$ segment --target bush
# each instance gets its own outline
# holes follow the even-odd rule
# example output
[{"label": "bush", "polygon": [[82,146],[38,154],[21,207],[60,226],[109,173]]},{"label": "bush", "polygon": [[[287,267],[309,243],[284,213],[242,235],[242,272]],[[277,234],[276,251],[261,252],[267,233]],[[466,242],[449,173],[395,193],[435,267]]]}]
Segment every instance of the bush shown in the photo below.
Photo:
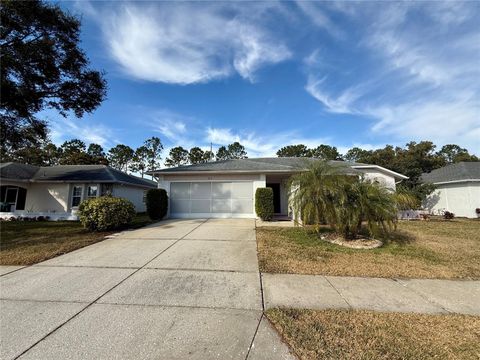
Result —
[{"label": "bush", "polygon": [[445,211],[443,215],[444,219],[449,220],[453,219],[455,216],[455,214],[451,212],[447,211]]},{"label": "bush", "polygon": [[255,209],[256,213],[262,220],[267,221],[271,220],[273,216],[274,212],[274,207],[273,192],[272,188],[257,188],[255,195]]},{"label": "bush", "polygon": [[110,196],[104,196],[85,200],[79,205],[79,215],[82,225],[86,228],[92,231],[101,231],[117,229],[127,226],[133,219],[135,215],[135,207],[129,200]]},{"label": "bush", "polygon": [[164,218],[167,213],[168,209],[168,195],[164,189],[149,189],[146,195],[146,207],[148,216],[153,220],[160,220]]}]

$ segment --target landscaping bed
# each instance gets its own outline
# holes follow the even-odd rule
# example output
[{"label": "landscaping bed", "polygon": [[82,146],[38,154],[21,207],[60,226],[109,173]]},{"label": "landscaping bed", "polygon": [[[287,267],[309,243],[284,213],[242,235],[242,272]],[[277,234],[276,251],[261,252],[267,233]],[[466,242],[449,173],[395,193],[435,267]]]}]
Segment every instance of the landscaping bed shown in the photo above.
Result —
[{"label": "landscaping bed", "polygon": [[[106,235],[112,234],[112,231],[108,232],[91,232],[83,228],[79,222],[73,221],[2,221],[0,224],[0,265],[31,265],[83,247],[104,240]],[[148,224],[152,222],[146,214],[138,214],[128,228],[137,228]]]},{"label": "landscaping bed", "polygon": [[[259,255],[260,272],[281,273],[314,274],[349,276],[418,278],[449,278],[480,279],[480,220],[455,219],[448,221],[443,220],[421,221],[405,221],[399,222],[397,231],[391,234],[388,239],[382,239],[384,246],[374,249],[352,249],[322,240],[313,230],[306,230],[300,227],[290,228],[275,228],[271,227],[257,228],[257,236]],[[327,235],[330,230],[326,227],[320,230]]]},{"label": "landscaping bed", "polygon": [[461,315],[438,315],[395,313],[382,313],[367,311],[337,310],[307,310],[285,309],[271,309],[266,312],[266,316],[293,350],[302,360],[317,359],[387,359],[391,360],[410,359],[478,359],[480,352],[480,317]]}]

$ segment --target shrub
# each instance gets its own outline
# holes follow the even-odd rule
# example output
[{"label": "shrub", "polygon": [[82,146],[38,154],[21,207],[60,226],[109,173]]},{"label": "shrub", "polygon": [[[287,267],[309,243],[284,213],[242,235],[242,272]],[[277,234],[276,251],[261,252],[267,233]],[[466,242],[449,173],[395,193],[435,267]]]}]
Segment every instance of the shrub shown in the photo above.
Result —
[{"label": "shrub", "polygon": [[476,208],[475,210],[476,214],[480,214],[480,208]]},{"label": "shrub", "polygon": [[148,216],[153,220],[160,220],[164,218],[167,213],[168,209],[168,195],[164,189],[149,189],[146,195],[146,207]]},{"label": "shrub", "polygon": [[104,196],[85,200],[79,205],[79,215],[82,225],[86,228],[92,231],[101,231],[117,229],[128,225],[133,219],[135,215],[135,207],[129,200],[110,196]]},{"label": "shrub", "polygon": [[444,219],[449,220],[453,219],[455,216],[455,214],[451,212],[447,211],[445,211],[443,215]]},{"label": "shrub", "polygon": [[274,212],[274,207],[273,192],[272,188],[257,188],[255,196],[255,209],[256,213],[262,220],[267,221],[271,220],[273,216]]}]

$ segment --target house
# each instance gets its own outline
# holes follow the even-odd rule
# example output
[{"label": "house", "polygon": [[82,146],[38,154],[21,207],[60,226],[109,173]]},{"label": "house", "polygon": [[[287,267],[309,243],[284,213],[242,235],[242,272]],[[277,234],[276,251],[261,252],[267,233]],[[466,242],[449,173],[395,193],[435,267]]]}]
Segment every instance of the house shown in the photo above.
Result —
[{"label": "house", "polygon": [[64,165],[41,167],[11,162],[0,164],[0,201],[1,205],[0,212],[0,218],[9,218],[13,216],[23,216],[27,217],[42,216],[47,216],[54,220],[62,219],[69,220],[77,220],[76,211],[81,201],[88,198],[109,194],[113,196],[126,198],[134,204],[137,212],[145,212],[144,195],[145,191],[152,188],[156,188],[156,182],[132,176],[104,165]]},{"label": "house", "polygon": [[480,207],[480,162],[461,162],[443,167],[422,175],[421,180],[425,183],[432,183],[436,186],[436,190],[426,198],[424,206],[431,214],[440,214],[446,210],[451,212],[460,217],[475,218],[477,215],[475,210]]},{"label": "house", "polygon": [[[255,158],[219,161],[157,170],[148,173],[155,175],[159,182],[158,186],[166,190],[169,196],[169,216],[180,218],[232,217],[249,218],[256,218],[254,200],[256,188],[272,187],[274,196],[274,210],[277,215],[289,216],[292,212],[288,205],[288,180],[292,175],[306,170],[317,159],[307,158],[285,158]],[[382,167],[374,165],[333,161],[332,164],[343,164],[351,167],[355,172],[362,173],[366,177],[378,182],[391,189],[395,189],[396,183],[408,177]]]}]

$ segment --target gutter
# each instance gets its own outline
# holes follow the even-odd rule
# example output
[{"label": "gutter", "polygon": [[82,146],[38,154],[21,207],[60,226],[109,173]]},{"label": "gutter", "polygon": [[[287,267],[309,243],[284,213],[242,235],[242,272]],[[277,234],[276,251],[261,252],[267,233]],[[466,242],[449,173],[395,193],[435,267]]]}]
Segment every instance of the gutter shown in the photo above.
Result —
[{"label": "gutter", "polygon": [[[480,179],[463,179],[461,180],[444,181],[442,182],[433,182],[432,184],[436,185],[449,184],[459,183],[474,182],[480,182]],[[424,183],[428,183],[430,181],[423,181]]]}]

